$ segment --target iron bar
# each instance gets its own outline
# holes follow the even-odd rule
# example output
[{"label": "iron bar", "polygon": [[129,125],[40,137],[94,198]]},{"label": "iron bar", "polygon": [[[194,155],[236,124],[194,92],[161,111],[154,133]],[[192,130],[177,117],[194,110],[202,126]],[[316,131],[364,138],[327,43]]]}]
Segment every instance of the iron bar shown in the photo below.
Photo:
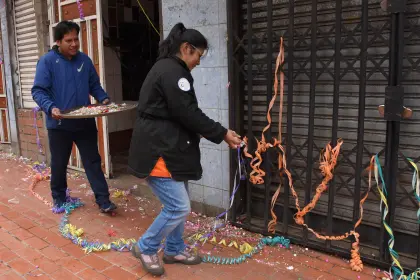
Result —
[{"label": "iron bar", "polygon": [[[247,107],[248,119],[247,123],[248,127],[248,139],[250,139],[249,144],[251,144],[251,139],[253,139],[252,124],[252,106],[253,106],[252,102],[253,82],[253,67],[252,50],[253,40],[252,17],[252,1],[247,1],[247,33],[248,45],[247,64],[248,68],[247,69],[247,86],[248,88],[247,93],[248,103],[247,101],[248,109]],[[252,193],[251,195],[252,190],[251,183],[247,179],[246,210],[246,220],[249,224],[251,220],[251,209]]]},{"label": "iron bar", "polygon": [[[315,94],[317,71],[316,73],[317,67],[316,65],[317,59],[317,0],[313,0],[312,3],[312,11],[311,34],[311,66],[310,89],[309,105],[308,126],[308,145],[307,158],[306,175],[305,196],[304,201],[306,206],[310,201],[311,197],[312,183],[313,159],[314,134],[315,100]],[[303,238],[307,243],[308,235],[308,231],[304,227],[303,234]],[[309,213],[305,215],[305,223],[308,224],[309,222]]]},{"label": "iron bar", "polygon": [[[340,74],[341,52],[341,39],[342,9],[342,0],[336,0],[336,11],[335,15],[336,19],[335,30],[335,34],[334,69],[334,82],[333,105],[332,134],[332,146],[335,147],[337,143],[338,127],[338,115],[339,103],[340,81]],[[334,208],[335,186],[335,177],[329,182],[328,195],[328,206],[327,229],[327,235],[333,235],[333,224]],[[327,241],[326,244],[327,248],[331,248],[331,241]]]},{"label": "iron bar", "polygon": [[[237,83],[237,79],[235,63],[233,58],[235,37],[235,31],[237,30],[237,26],[235,26],[235,21],[233,16],[229,16],[231,17],[227,17],[227,27],[228,35],[227,50],[230,55],[228,55],[228,78],[230,85],[228,89],[229,99],[229,106],[232,110],[229,110],[229,127],[233,128],[240,133],[240,118],[238,115],[238,105],[239,105],[237,101],[238,97],[234,93],[234,89],[236,89],[238,85]],[[230,176],[229,180],[230,184],[230,192],[232,192],[235,186],[233,185],[235,173],[237,166],[236,159],[236,155],[234,152],[230,152]],[[227,0],[226,5],[227,10],[233,13],[237,10],[235,4],[237,5],[237,1],[233,0]],[[235,199],[232,208],[230,216],[231,220],[236,221],[237,217],[237,203],[238,199]]]},{"label": "iron bar", "polygon": [[267,152],[262,155],[263,159],[263,162],[264,170],[266,170],[266,173],[264,177],[264,184],[265,188],[264,197],[264,226],[267,230],[268,226],[269,220],[269,215],[271,206],[270,201],[271,201],[270,197],[271,183],[271,179],[272,175],[271,174],[272,170],[271,166],[270,156],[268,152]]},{"label": "iron bar", "polygon": [[[416,266],[417,268],[420,267],[420,238],[417,238],[417,257]],[[420,224],[419,227],[418,233],[420,233]]]},{"label": "iron bar", "polygon": [[359,219],[360,213],[360,209],[359,205],[361,197],[361,179],[363,168],[364,135],[365,109],[366,87],[366,78],[368,38],[368,2],[363,0],[362,5],[361,34],[360,66],[360,78],[359,93],[358,116],[357,143],[356,159],[355,178],[355,184],[353,206],[353,224]]},{"label": "iron bar", "polygon": [[[293,78],[294,64],[293,60],[294,56],[294,1],[289,1],[289,24],[288,29],[287,52],[287,59],[288,67],[287,84],[288,88],[287,95],[287,124],[286,157],[286,161],[288,167],[291,163],[292,134],[293,122],[292,124],[293,116]],[[288,230],[289,196],[289,182],[287,176],[286,177],[284,187],[283,222],[283,233],[287,234]]]},{"label": "iron bar", "polygon": [[[273,78],[272,63],[273,52],[272,41],[272,17],[273,13],[272,8],[272,0],[267,0],[267,54],[267,91],[266,95],[267,105],[267,111],[272,98],[272,76]],[[271,161],[269,153],[265,153],[265,159],[264,164],[266,172],[266,175],[264,179],[265,189],[265,200],[264,223],[266,228],[268,227],[269,219],[270,200],[271,178]],[[272,140],[271,125],[266,134],[267,139]]]},{"label": "iron bar", "polygon": [[[387,121],[386,141],[385,152],[385,166],[384,170],[385,176],[385,182],[388,193],[388,200],[389,212],[387,218],[388,224],[392,229],[395,217],[396,195],[398,168],[398,153],[399,145],[400,121]],[[400,86],[402,81],[403,60],[404,46],[404,12],[391,13],[391,25],[390,46],[389,69],[389,86]],[[390,261],[390,257],[387,250],[389,237],[385,230],[382,228],[381,256],[387,261]]]}]

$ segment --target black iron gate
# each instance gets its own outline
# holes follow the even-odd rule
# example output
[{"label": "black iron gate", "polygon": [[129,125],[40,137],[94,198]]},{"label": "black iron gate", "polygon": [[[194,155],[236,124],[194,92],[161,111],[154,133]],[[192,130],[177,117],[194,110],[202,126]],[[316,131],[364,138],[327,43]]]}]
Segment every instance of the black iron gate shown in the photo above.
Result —
[{"label": "black iron gate", "polygon": [[[359,217],[359,203],[361,195],[367,190],[366,168],[372,155],[379,154],[383,163],[389,195],[390,210],[388,223],[393,227],[396,240],[395,248],[400,254],[402,264],[409,268],[420,267],[419,226],[416,215],[419,206],[414,197],[411,185],[412,170],[405,157],[410,157],[417,163],[420,159],[420,115],[418,111],[420,104],[420,0],[388,0],[390,7],[386,10],[379,0],[266,0],[262,1],[228,0],[229,76],[230,82],[231,126],[248,138],[259,137],[267,122],[265,116],[268,104],[271,99],[275,59],[278,53],[280,36],[284,37],[285,51],[285,98],[282,129],[283,141],[287,151],[288,166],[301,202],[307,204],[321,180],[318,161],[320,151],[330,141],[334,146],[339,137],[344,140],[338,165],[328,191],[307,218],[306,223],[321,233],[335,235],[348,231]],[[235,205],[232,215],[233,222],[241,219],[240,226],[266,234],[269,220],[269,202],[281,179],[271,164],[270,154],[264,158],[265,170],[272,169],[267,174],[264,185],[252,185],[248,180],[242,187],[241,202]],[[365,204],[363,224],[359,229],[363,258],[370,263],[384,266],[390,263],[387,247],[388,238],[382,225],[378,192],[373,190]],[[275,208],[278,218],[278,233],[287,236],[297,243],[349,257],[350,241],[320,241],[301,227],[295,225],[293,219],[295,208],[288,188],[283,187]],[[397,105],[403,96],[405,105],[415,112],[410,120],[394,121],[386,120],[378,114],[378,106],[386,103],[389,118],[399,116],[391,111],[402,109]],[[274,120],[267,137],[278,135],[278,118],[279,102],[271,113]]]}]

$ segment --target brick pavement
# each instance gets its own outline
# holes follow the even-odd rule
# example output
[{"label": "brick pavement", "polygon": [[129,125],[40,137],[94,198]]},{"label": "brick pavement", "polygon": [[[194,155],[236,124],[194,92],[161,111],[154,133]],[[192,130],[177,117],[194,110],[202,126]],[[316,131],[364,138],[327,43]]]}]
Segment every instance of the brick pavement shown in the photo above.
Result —
[{"label": "brick pavement", "polygon": [[[106,252],[85,254],[80,248],[58,234],[59,215],[52,214],[48,207],[31,195],[28,190],[30,180],[23,164],[15,160],[0,159],[0,279],[61,279],[153,279],[141,267],[138,261],[126,252]],[[230,266],[221,266],[205,264],[193,267],[187,267],[180,265],[166,265],[167,274],[161,278],[172,279],[298,279],[379,279],[383,274],[374,268],[366,267],[362,273],[357,273],[350,270],[347,261],[293,245],[291,249],[269,248],[245,264]],[[70,216],[71,223],[84,229],[86,239],[108,241],[113,240],[106,232],[110,229],[115,231],[118,237],[136,238],[142,234],[158,211],[160,206],[156,201],[138,197],[127,201],[122,198],[115,198],[121,206],[117,217],[110,217],[99,213],[93,202],[93,197],[84,179],[69,179],[69,185],[74,196],[79,197],[87,204]],[[229,248],[212,248],[208,244],[205,248],[219,254],[238,256],[239,252]],[[49,196],[48,182],[41,182],[35,190],[42,195]]]}]

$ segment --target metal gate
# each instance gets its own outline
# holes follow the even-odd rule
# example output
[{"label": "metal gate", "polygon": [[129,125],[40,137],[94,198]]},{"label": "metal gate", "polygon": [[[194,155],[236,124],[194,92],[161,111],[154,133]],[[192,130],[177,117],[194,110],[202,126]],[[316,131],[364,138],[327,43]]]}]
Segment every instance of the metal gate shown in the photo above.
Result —
[{"label": "metal gate", "polygon": [[[405,157],[410,157],[417,163],[420,159],[420,113],[420,0],[388,0],[388,10],[377,0],[294,0],[232,1],[228,2],[228,36],[231,126],[248,138],[260,137],[263,127],[267,124],[266,115],[268,104],[272,97],[275,59],[278,53],[280,35],[285,39],[285,62],[282,68],[285,74],[285,89],[282,132],[288,163],[300,201],[306,205],[310,200],[322,178],[318,162],[320,152],[329,141],[334,147],[339,137],[344,140],[338,163],[327,193],[322,197],[317,206],[307,217],[306,223],[322,234],[335,235],[349,231],[359,216],[359,200],[367,189],[366,169],[372,155],[379,154],[384,167],[390,203],[389,223],[393,228],[396,241],[394,248],[399,252],[402,264],[408,268],[420,267],[420,249],[419,226],[416,215],[419,206],[413,194],[411,183],[412,170]],[[234,206],[231,219],[238,225],[257,232],[267,233],[267,225],[270,219],[269,210],[271,198],[280,181],[287,185],[274,169],[274,163],[267,154],[263,164],[267,172],[264,185],[252,185],[248,180],[241,189],[242,200]],[[388,237],[382,225],[379,194],[373,189],[364,206],[364,219],[359,231],[361,239],[361,254],[366,262],[384,266],[390,263],[387,247]],[[285,235],[295,242],[327,252],[349,257],[350,241],[321,241],[294,223],[293,215],[296,211],[288,187],[283,187],[275,208],[278,219],[278,234]],[[403,98],[406,106],[414,111],[412,119],[391,121],[392,117],[398,119],[398,114],[390,112],[387,121],[379,115],[378,106],[387,103],[387,110],[401,110],[396,104]],[[272,111],[273,123],[267,137],[278,134],[278,122],[279,102]]]}]

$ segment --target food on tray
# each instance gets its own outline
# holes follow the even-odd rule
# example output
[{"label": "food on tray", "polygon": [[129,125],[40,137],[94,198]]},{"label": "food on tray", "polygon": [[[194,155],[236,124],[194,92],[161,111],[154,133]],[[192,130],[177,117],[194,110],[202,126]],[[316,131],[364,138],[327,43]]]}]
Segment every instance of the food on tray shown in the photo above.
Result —
[{"label": "food on tray", "polygon": [[119,104],[113,103],[106,105],[91,105],[83,107],[80,108],[75,110],[70,111],[65,115],[72,116],[85,116],[103,114],[117,112],[126,109],[127,105],[126,103]]}]

